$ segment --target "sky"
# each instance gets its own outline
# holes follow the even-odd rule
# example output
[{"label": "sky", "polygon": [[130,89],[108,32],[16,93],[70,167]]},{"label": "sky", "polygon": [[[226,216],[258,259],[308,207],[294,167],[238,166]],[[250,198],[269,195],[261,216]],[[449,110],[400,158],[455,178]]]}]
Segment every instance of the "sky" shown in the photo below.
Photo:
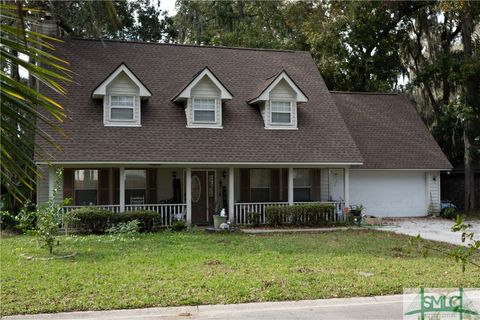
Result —
[{"label": "sky", "polygon": [[175,8],[175,4],[176,0],[160,0],[160,7],[163,11],[164,10],[168,11],[169,15],[174,15],[176,12]]}]

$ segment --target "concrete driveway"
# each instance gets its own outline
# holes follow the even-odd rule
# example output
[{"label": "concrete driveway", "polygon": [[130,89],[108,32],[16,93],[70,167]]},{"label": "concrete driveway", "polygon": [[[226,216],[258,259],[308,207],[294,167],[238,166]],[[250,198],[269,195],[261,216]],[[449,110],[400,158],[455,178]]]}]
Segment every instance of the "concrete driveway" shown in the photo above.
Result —
[{"label": "concrete driveway", "polygon": [[[449,243],[453,244],[462,245],[461,238],[461,233],[457,232],[452,232],[451,229],[454,224],[454,221],[441,218],[431,217],[426,217],[424,218],[406,218],[386,219],[383,221],[387,224],[379,229],[381,230],[390,231],[397,233],[413,236],[420,234],[421,238]],[[480,220],[472,220],[467,222],[472,225],[471,230],[476,234],[476,238],[480,238]]]},{"label": "concrete driveway", "polygon": [[185,320],[192,319],[212,320],[269,319],[283,320],[302,319],[306,320],[329,319],[341,320],[346,319],[402,319],[403,307],[402,295],[393,295],[389,296],[327,299],[284,302],[248,303],[240,304],[194,306],[122,310],[77,312],[4,317],[5,320],[81,320],[104,320],[117,319],[126,320],[181,319]]}]

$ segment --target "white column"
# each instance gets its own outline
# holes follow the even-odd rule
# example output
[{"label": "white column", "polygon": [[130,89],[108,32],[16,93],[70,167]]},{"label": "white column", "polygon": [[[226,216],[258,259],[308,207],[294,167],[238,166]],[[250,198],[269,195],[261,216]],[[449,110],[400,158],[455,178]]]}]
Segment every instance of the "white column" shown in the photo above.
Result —
[{"label": "white column", "polygon": [[48,169],[48,196],[49,198],[53,196],[54,189],[55,185],[55,177],[56,179],[55,173],[55,169],[53,166],[49,166]]},{"label": "white column", "polygon": [[120,212],[124,212],[125,210],[125,169],[124,167],[120,167],[119,170],[119,198]]},{"label": "white column", "polygon": [[186,208],[187,206],[186,219],[187,225],[191,226],[192,220],[192,205],[191,186],[191,181],[192,183],[191,174],[191,168],[186,168]]},{"label": "white column", "polygon": [[293,205],[294,203],[294,175],[293,168],[288,168],[288,201],[289,205]]},{"label": "white column", "polygon": [[229,220],[230,222],[234,222],[234,168],[230,166],[229,170],[228,187],[228,210],[229,208],[228,214]]},{"label": "white column", "polygon": [[349,207],[349,169],[347,166],[344,170],[344,187],[345,203],[345,207]]}]

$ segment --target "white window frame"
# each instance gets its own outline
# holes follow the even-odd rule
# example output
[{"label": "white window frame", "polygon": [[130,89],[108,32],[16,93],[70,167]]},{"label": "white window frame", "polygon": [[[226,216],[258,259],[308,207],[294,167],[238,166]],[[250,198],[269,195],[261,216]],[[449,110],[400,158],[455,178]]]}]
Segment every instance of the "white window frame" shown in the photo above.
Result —
[{"label": "white window frame", "polygon": [[[218,98],[214,97],[192,97],[191,101],[192,115],[192,123],[195,124],[217,124],[217,110]],[[209,111],[209,112],[213,111],[214,113],[214,120],[212,121],[199,121],[195,120],[195,111]],[[214,108],[213,110],[209,109],[195,109],[195,100],[213,100],[214,102]]]},{"label": "white window frame", "polygon": [[309,185],[301,185],[295,184],[295,177],[294,180],[294,187],[293,185],[294,193],[295,195],[295,189],[309,189],[310,191],[310,200],[311,202],[312,186],[312,170],[314,169],[308,168],[298,168],[294,169],[294,176],[296,170],[300,170],[304,171],[307,170],[310,176],[309,177]]},{"label": "white window frame", "polygon": [[[108,111],[108,115],[109,121],[119,123],[131,123],[136,122],[136,117],[135,113],[136,105],[136,95],[128,94],[111,94],[109,96]],[[131,109],[132,111],[132,115],[133,115],[132,119],[113,119],[112,116],[112,108],[119,109]],[[132,97],[133,99],[133,103],[131,107],[129,106],[112,106],[112,97]]]},{"label": "white window frame", "polygon": [[[294,104],[292,100],[285,100],[275,99],[269,101],[270,105],[269,111],[270,115],[270,124],[276,126],[292,126],[293,124],[293,113]],[[273,111],[273,103],[275,103],[276,102],[288,102],[290,106],[290,110],[289,112],[281,111]],[[273,119],[273,113],[286,113],[290,114],[290,122],[274,122]]]}]

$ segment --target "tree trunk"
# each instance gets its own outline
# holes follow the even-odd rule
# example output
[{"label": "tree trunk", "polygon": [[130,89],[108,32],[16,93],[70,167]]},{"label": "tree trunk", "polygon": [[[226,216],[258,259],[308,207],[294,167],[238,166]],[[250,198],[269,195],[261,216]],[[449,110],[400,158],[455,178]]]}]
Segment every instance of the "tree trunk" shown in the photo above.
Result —
[{"label": "tree trunk", "polygon": [[[473,156],[472,135],[471,128],[474,124],[468,119],[464,121],[463,141],[464,139],[464,164],[465,168],[464,172],[465,176],[465,202],[464,206],[465,212],[472,212],[476,208],[475,199],[475,190],[473,164]],[[469,63],[473,58],[473,42],[472,35],[474,24],[470,9],[469,2],[467,2],[461,14],[462,40],[464,48],[464,63]],[[476,112],[480,109],[478,105],[479,103],[477,99],[479,95],[476,79],[478,76],[474,74],[467,74],[465,81],[465,95],[467,107],[473,108]]]}]

